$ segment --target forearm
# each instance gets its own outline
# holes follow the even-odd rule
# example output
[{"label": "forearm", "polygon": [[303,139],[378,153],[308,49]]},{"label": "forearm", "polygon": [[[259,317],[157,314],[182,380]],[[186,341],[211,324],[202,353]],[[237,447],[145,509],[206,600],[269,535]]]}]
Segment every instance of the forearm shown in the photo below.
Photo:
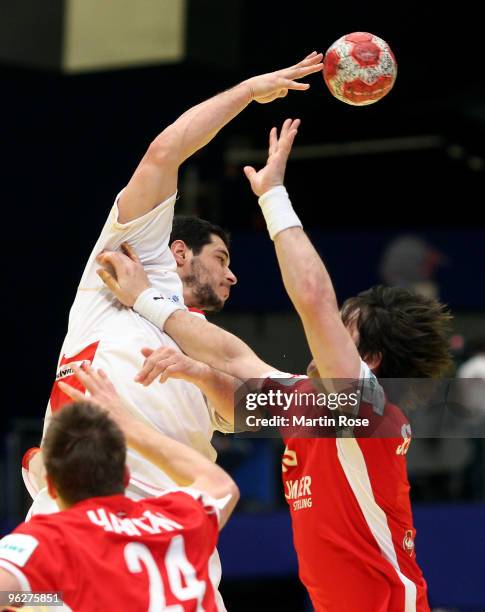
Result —
[{"label": "forearm", "polygon": [[198,361],[204,362],[212,367],[238,379],[258,378],[274,368],[260,359],[250,348],[250,347],[236,336],[219,327],[183,311],[179,310],[171,315],[165,323],[164,330],[188,356]]},{"label": "forearm", "polygon": [[285,288],[300,316],[308,315],[308,310],[316,307],[320,304],[322,308],[338,309],[335,293],[330,277],[320,257],[301,227],[292,227],[280,232],[274,237],[275,249]]},{"label": "forearm", "polygon": [[251,88],[246,84],[242,83],[232,89],[222,93],[188,110],[172,124],[167,127],[153,140],[118,202],[119,223],[127,223],[145,214],[165,200],[176,191],[179,166],[190,156],[210,141],[220,129],[246,107],[251,100]]},{"label": "forearm", "polygon": [[234,402],[235,394],[239,385],[241,384],[239,380],[222,372],[216,370],[208,365],[204,364],[201,368],[201,374],[197,379],[191,381],[199,388],[216,411],[227,423],[234,425]]},{"label": "forearm", "polygon": [[241,112],[252,100],[251,86],[246,82],[242,82],[234,87],[215,96],[191,108],[183,114],[160,135],[159,139],[169,141],[172,152],[176,157],[178,165],[212,140],[215,136],[224,126]]},{"label": "forearm", "polygon": [[[126,437],[128,446],[134,449],[149,461],[158,467],[180,486],[189,486],[203,477],[213,487],[212,492],[219,487],[229,486],[232,481],[226,473],[215,464],[195,450],[155,430],[141,422],[127,417],[122,421],[118,419],[118,423]],[[220,494],[227,494],[222,489]]]},{"label": "forearm", "polygon": [[301,228],[293,227],[282,231],[274,237],[276,252],[285,287],[302,321],[306,337],[320,377],[336,379],[358,378],[360,371],[360,357],[354,342],[342,322],[332,282],[322,261],[306,235]]}]

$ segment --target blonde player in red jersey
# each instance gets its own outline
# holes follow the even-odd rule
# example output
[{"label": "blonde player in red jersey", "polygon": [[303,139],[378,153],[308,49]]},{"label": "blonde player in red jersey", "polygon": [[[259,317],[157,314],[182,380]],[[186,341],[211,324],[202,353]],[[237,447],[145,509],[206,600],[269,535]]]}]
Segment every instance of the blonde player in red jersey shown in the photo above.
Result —
[{"label": "blonde player in red jersey", "polygon": [[[215,548],[219,531],[228,519],[238,499],[238,489],[228,474],[198,452],[165,436],[128,413],[136,410],[122,401],[104,373],[83,365],[81,369],[75,367],[77,379],[91,392],[90,402],[86,402],[83,393],[62,383],[63,391],[79,402],[67,406],[54,416],[45,437],[43,450],[49,492],[62,510],[58,514],[37,515],[0,540],[0,592],[25,591],[59,593],[41,601],[46,605],[56,603],[55,597],[64,601],[64,609],[78,611],[109,610],[193,612],[213,612],[217,610],[214,588],[209,577],[209,560]],[[123,494],[130,477],[126,465],[126,443],[167,473],[181,488],[169,489],[159,497],[134,501]]]},{"label": "blonde player in red jersey", "polygon": [[[268,162],[260,172],[247,166],[245,172],[259,201],[274,243],[285,287],[302,321],[313,358],[308,374],[326,379],[364,379],[361,409],[382,411],[392,429],[381,438],[345,438],[327,437],[288,439],[283,464],[285,492],[290,508],[301,579],[307,588],[318,612],[426,612],[429,608],[426,595],[426,584],[416,561],[415,540],[406,467],[406,452],[410,443],[410,427],[400,410],[388,402],[378,407],[382,394],[376,378],[432,378],[444,375],[450,364],[447,334],[450,316],[439,302],[397,288],[375,287],[349,299],[339,310],[332,283],[324,264],[306,235],[283,186],[286,163],[299,126],[299,120],[286,120],[279,136],[275,128],[271,129]],[[166,322],[165,329],[188,354],[242,379],[267,375],[240,340],[203,321],[190,321],[184,313],[175,313]],[[117,297],[129,305],[146,286],[143,271],[133,252],[129,280],[116,258],[108,257],[120,273],[116,280],[103,271],[103,277]],[[163,380],[178,373],[173,358],[163,347],[149,356],[137,380],[148,385],[161,375]],[[296,378],[292,389],[301,393],[314,390],[310,380]],[[278,388],[279,382],[270,378],[263,383],[263,388]]]}]

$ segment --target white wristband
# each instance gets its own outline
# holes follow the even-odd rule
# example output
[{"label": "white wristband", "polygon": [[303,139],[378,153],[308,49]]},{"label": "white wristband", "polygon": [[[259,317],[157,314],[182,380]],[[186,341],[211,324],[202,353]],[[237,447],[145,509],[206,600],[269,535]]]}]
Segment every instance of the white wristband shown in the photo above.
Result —
[{"label": "white wristband", "polygon": [[185,305],[177,303],[172,299],[164,297],[161,293],[152,287],[150,287],[142,292],[138,297],[133,306],[133,310],[152,323],[161,330],[163,331],[166,320],[177,310],[185,310]]},{"label": "white wristband", "polygon": [[283,185],[272,188],[261,196],[258,201],[263,213],[271,239],[274,240],[274,237],[280,232],[291,227],[302,227],[302,223],[296,214],[293,208],[285,187]]}]

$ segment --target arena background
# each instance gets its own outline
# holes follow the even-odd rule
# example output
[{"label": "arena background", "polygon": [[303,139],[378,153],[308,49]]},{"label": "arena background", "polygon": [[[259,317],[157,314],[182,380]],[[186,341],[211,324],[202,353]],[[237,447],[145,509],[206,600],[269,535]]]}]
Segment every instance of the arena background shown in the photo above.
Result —
[{"label": "arena background", "polygon": [[[352,31],[370,31],[389,41],[400,67],[395,88],[383,101],[369,107],[353,108],[332,98],[319,75],[310,76],[311,89],[265,106],[252,104],[207,147],[187,162],[181,171],[179,212],[199,214],[230,229],[233,237],[232,268],[240,279],[224,312],[213,319],[249,342],[266,360],[287,371],[303,372],[309,357],[302,330],[283,289],[272,248],[256,204],[240,168],[246,163],[258,163],[270,127],[289,117],[301,117],[302,123],[286,182],[302,221],[328,265],[340,300],[385,279],[383,270],[412,273],[417,287],[437,292],[456,314],[452,342],[457,367],[485,348],[484,228],[480,220],[485,179],[485,86],[483,76],[483,40],[474,2],[463,2],[448,9],[438,2],[374,3],[260,2],[237,0],[67,1],[10,0],[0,3],[1,138],[3,242],[3,411],[0,462],[1,534],[21,521],[29,504],[19,475],[22,452],[37,442],[75,287],[116,193],[123,187],[151,139],[185,109],[249,76],[290,65],[314,49],[324,51],[338,37]],[[485,584],[482,578],[485,504],[485,445],[481,439],[425,440],[411,446],[409,460],[417,531],[417,555],[429,584],[430,602],[435,609],[485,610]],[[311,610],[297,577],[288,516],[280,486],[279,442],[217,438],[221,464],[231,470],[243,490],[239,511],[221,535],[225,596],[229,610]]]}]

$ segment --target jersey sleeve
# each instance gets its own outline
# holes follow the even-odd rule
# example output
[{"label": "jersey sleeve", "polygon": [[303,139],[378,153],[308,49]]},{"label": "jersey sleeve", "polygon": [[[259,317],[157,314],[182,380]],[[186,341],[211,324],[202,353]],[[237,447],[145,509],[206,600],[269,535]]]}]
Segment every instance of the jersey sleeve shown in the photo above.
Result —
[{"label": "jersey sleeve", "polygon": [[361,401],[372,406],[373,412],[379,415],[383,415],[386,402],[385,394],[383,389],[376,377],[365,362],[361,360],[360,382],[361,388]]},{"label": "jersey sleeve", "polygon": [[180,491],[189,496],[198,503],[209,517],[215,517],[219,524],[221,510],[225,507],[230,500],[231,496],[230,494],[220,499],[215,499],[207,493],[199,490],[188,487],[180,489]]},{"label": "jersey sleeve", "polygon": [[[69,561],[59,531],[44,528],[33,521],[22,524],[10,534],[0,540],[0,565],[16,577],[22,590],[43,591],[61,591],[66,588],[65,579],[73,574],[69,570]],[[61,576],[64,583],[61,585]]]},{"label": "jersey sleeve", "polygon": [[80,284],[80,288],[87,289],[98,286],[100,282],[96,272],[99,266],[96,262],[96,257],[103,249],[110,250],[118,250],[123,242],[128,242],[136,251],[144,266],[174,264],[173,258],[168,251],[168,245],[173,222],[174,206],[176,199],[176,193],[144,215],[124,224],[119,222],[119,214],[118,203],[123,191],[117,197],[95,246],[91,254]]},{"label": "jersey sleeve", "polygon": [[229,502],[231,498],[230,494],[220,499],[215,499],[207,493],[190,487],[174,487],[164,491],[163,494],[154,500],[149,500],[153,503],[158,503],[163,507],[170,500],[174,505],[182,503],[181,502],[196,510],[197,514],[202,515],[203,519],[202,523],[207,530],[206,534],[211,546],[215,547],[218,537],[219,527],[221,512]]}]

